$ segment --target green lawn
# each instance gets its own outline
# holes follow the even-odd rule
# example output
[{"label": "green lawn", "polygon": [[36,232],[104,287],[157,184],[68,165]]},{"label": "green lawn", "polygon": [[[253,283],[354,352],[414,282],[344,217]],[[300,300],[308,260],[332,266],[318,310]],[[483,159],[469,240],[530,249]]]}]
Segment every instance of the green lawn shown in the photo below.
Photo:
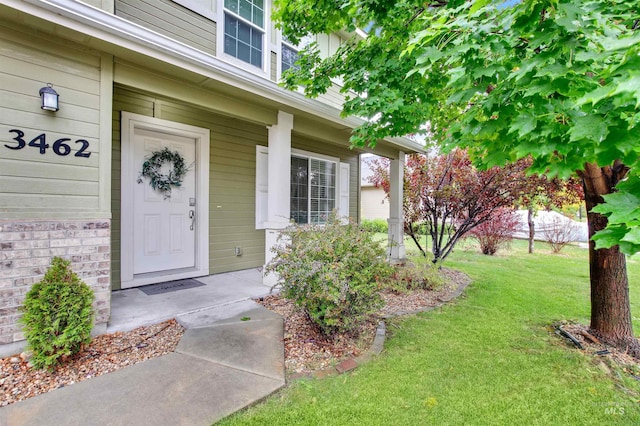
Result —
[{"label": "green lawn", "polygon": [[[572,349],[552,333],[550,326],[555,320],[575,320],[588,323],[589,301],[587,250],[568,246],[560,255],[554,255],[542,244],[537,244],[537,254],[527,255],[525,242],[515,242],[510,252],[501,251],[496,257],[483,256],[469,245],[460,247],[447,261],[446,266],[463,270],[473,278],[473,283],[459,301],[434,311],[393,321],[387,328],[390,332],[382,355],[350,374],[318,380],[297,381],[265,402],[226,419],[222,424],[299,425],[407,425],[430,424],[473,425],[477,424],[498,425],[528,424],[537,425],[640,424],[640,385],[635,380],[614,370],[611,376],[604,373],[595,360]],[[640,255],[628,261],[635,331],[640,331]]]}]

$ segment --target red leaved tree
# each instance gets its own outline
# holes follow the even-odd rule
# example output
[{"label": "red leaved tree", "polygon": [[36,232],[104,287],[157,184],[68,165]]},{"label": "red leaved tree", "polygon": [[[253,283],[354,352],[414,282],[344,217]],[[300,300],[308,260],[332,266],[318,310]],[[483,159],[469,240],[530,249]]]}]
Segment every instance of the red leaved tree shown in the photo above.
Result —
[{"label": "red leaved tree", "polygon": [[474,238],[479,242],[482,253],[486,255],[494,255],[498,249],[507,245],[511,242],[520,222],[519,217],[513,209],[503,207],[493,211],[488,220],[472,229],[468,234]]},{"label": "red leaved tree", "polygon": [[[465,150],[454,150],[447,155],[429,156],[417,154],[406,156],[403,206],[404,210],[405,231],[413,240],[422,254],[427,257],[427,249],[420,241],[417,231],[420,225],[424,225],[431,241],[431,251],[434,264],[443,261],[452,251],[456,244],[467,232],[489,220],[495,210],[505,207],[511,207],[521,195],[522,183],[526,177],[525,170],[528,165],[526,161],[522,161],[502,167],[496,167],[486,170],[475,169]],[[370,160],[370,166],[373,172],[369,182],[384,189],[389,194],[388,160],[383,159]]]}]

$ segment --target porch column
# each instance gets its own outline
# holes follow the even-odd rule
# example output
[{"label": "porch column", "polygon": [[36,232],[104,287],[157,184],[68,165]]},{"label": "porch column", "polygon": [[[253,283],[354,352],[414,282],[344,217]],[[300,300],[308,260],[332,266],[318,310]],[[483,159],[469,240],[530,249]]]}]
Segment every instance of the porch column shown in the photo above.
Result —
[{"label": "porch column", "polygon": [[[293,127],[293,115],[279,111],[278,116],[278,123],[268,128],[268,184],[267,207],[267,220],[265,228],[265,264],[269,262],[273,257],[271,250],[278,242],[277,240],[281,230],[287,227],[290,222],[290,180],[291,158],[291,134]],[[277,284],[277,277],[273,274],[263,275],[263,284],[271,286]]]},{"label": "porch column", "polygon": [[391,159],[390,170],[390,191],[389,195],[390,203],[390,216],[388,220],[388,236],[391,248],[390,251],[390,259],[393,261],[399,261],[405,259],[406,253],[404,243],[404,225],[403,202],[403,192],[405,153],[399,150],[397,159]]}]

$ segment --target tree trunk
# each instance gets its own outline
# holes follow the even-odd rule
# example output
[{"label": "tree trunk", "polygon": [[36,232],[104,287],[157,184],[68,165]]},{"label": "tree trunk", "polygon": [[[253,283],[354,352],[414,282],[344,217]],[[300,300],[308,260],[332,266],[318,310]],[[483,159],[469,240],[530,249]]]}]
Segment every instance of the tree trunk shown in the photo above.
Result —
[{"label": "tree trunk", "polygon": [[535,227],[533,206],[529,206],[528,209],[528,215],[527,217],[529,230],[528,253],[531,254],[534,252],[534,247]]},{"label": "tree trunk", "polygon": [[[632,327],[629,298],[628,281],[626,269],[626,256],[620,252],[618,245],[608,249],[595,250],[595,245],[594,241],[589,241],[590,282],[591,286],[591,328],[595,333],[609,343],[628,350],[636,356],[640,355],[640,346],[634,337]],[[607,218],[600,214],[591,212],[593,207],[604,202],[602,196],[612,192],[619,181],[625,177],[629,169],[617,161],[613,166],[600,167],[595,164],[589,163],[585,164],[585,169],[579,173],[582,178],[584,190],[588,224],[590,238],[596,232],[607,227]]]}]

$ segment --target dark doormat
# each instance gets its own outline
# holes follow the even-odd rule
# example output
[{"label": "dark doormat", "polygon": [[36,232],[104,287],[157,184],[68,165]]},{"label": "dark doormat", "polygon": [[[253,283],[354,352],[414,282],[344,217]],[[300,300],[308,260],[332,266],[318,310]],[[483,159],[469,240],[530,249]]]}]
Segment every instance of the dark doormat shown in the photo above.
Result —
[{"label": "dark doormat", "polygon": [[179,280],[160,283],[143,286],[138,288],[142,291],[147,295],[154,295],[166,293],[186,289],[202,286],[206,285],[194,279],[182,279],[184,280]]}]

